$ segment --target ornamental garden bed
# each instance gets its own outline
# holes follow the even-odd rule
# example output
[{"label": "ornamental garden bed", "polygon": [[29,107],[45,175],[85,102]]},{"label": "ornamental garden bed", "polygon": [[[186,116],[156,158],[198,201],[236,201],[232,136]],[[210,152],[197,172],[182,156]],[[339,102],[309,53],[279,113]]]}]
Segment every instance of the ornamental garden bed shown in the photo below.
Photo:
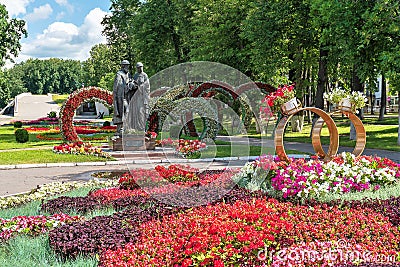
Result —
[{"label": "ornamental garden bed", "polygon": [[211,171],[202,171],[187,165],[159,165],[152,169],[138,169],[118,175],[100,173],[101,181],[92,181],[88,184],[72,184],[67,183],[47,185],[21,197],[0,198],[0,266],[37,266],[43,264],[54,266],[397,266],[393,261],[399,261],[400,241],[399,225],[400,221],[400,166],[390,160],[373,157],[363,157],[356,159],[345,153],[326,164],[315,159],[309,162],[294,160],[288,163],[279,162],[272,158],[264,157],[239,169]]}]

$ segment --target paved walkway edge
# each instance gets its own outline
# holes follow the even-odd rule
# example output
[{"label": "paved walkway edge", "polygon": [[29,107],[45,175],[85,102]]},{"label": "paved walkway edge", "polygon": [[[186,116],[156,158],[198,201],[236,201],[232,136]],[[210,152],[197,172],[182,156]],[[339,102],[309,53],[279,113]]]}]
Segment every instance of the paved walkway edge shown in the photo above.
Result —
[{"label": "paved walkway edge", "polygon": [[68,163],[53,163],[31,164],[4,165],[0,165],[0,170],[18,169],[37,168],[62,167],[88,166],[104,166],[108,165],[112,166],[116,165],[135,164],[158,163],[181,163],[204,162],[232,161],[235,160],[254,160],[259,156],[251,156],[249,157],[240,157],[218,158],[192,159],[160,159],[154,160],[148,159],[126,160],[115,161],[97,162],[90,162]]},{"label": "paved walkway edge", "polygon": [[[253,161],[260,156],[244,156],[242,157],[233,157],[215,158],[193,159],[159,159],[155,160],[147,159],[125,160],[116,161],[96,162],[89,162],[67,163],[52,163],[30,164],[4,165],[0,165],[0,170],[20,169],[37,168],[63,167],[89,166],[104,166],[111,165],[109,166],[132,164],[140,164],[163,163],[185,163],[208,162],[215,162],[238,161]],[[293,155],[288,155],[289,157],[298,158],[306,158],[310,156],[306,155],[295,154]]]}]

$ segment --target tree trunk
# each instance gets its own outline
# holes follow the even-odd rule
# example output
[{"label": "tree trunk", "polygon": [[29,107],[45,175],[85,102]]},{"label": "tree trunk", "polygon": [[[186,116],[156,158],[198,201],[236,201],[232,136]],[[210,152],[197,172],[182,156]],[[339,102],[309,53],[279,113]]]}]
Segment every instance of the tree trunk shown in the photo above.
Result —
[{"label": "tree trunk", "polygon": [[386,109],[387,90],[386,86],[386,82],[384,74],[382,74],[382,79],[381,96],[380,111],[378,121],[382,121],[384,120],[384,116]]},{"label": "tree trunk", "polygon": [[397,144],[400,145],[400,101],[399,103],[400,97],[400,91],[398,91],[398,119],[399,123],[398,134],[398,139]]},{"label": "tree trunk", "polygon": [[176,58],[177,56],[177,61],[178,63],[182,63],[184,62],[181,51],[181,42],[179,34],[176,32],[175,27],[175,22],[173,17],[171,14],[173,14],[174,10],[172,9],[174,8],[172,3],[171,0],[167,0],[167,3],[170,11],[170,24],[169,26],[171,35],[172,43],[174,47]]},{"label": "tree trunk", "polygon": [[[321,47],[320,50],[319,65],[318,76],[317,89],[315,97],[315,107],[320,109],[324,109],[324,103],[323,94],[325,90],[328,78],[327,67],[327,63],[328,51]],[[314,126],[315,123],[318,118],[319,117],[315,114],[314,113],[313,121],[312,125]],[[312,130],[311,128],[310,135],[311,136],[312,134]]]},{"label": "tree trunk", "polygon": [[[364,92],[364,88],[363,83],[361,83],[360,79],[357,74],[356,71],[356,67],[355,67],[353,72],[352,87],[353,91]],[[353,123],[350,123],[350,140],[356,140],[356,131],[354,126]],[[362,120],[364,117],[364,115],[363,108],[362,108],[358,110],[358,112],[357,116]]]},{"label": "tree trunk", "polygon": [[374,96],[373,98],[374,92],[373,93],[371,89],[369,90],[370,96],[370,101],[371,109],[370,114],[373,115],[374,115]]},{"label": "tree trunk", "polygon": [[322,109],[324,109],[324,103],[323,94],[325,90],[328,78],[327,68],[327,64],[328,50],[321,48],[320,51],[319,65],[317,89],[315,97],[315,107]]},{"label": "tree trunk", "polygon": [[[308,82],[307,91],[305,102],[305,105],[308,107],[312,106],[311,105],[311,94],[312,96],[311,90],[311,86],[309,84],[311,84],[311,67],[309,67],[307,73],[306,78],[307,84]],[[311,121],[311,112],[309,111],[307,111],[307,122],[310,123]]]}]

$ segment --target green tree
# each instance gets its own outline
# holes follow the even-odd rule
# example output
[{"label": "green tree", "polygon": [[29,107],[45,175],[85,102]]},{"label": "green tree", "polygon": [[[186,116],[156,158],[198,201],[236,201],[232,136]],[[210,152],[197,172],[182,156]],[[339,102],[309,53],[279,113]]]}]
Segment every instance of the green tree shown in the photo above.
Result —
[{"label": "green tree", "polygon": [[83,62],[83,76],[85,86],[98,86],[102,78],[109,73],[115,74],[120,64],[119,60],[118,62],[112,61],[113,59],[111,48],[105,44],[97,44],[91,48],[90,56],[87,60]]},{"label": "green tree", "polygon": [[[368,56],[374,60],[374,67],[383,77],[387,77],[390,81],[391,76],[396,79],[396,73],[400,73],[400,57],[399,53],[400,45],[400,3],[397,1],[391,1],[377,0],[373,8],[364,14],[364,18],[366,22],[363,26],[362,44],[368,53]],[[379,120],[383,120],[386,107],[386,101],[384,101],[383,96],[385,92],[382,92],[381,106],[380,109]]]},{"label": "green tree", "polygon": [[22,78],[24,85],[30,93],[37,94],[58,93],[63,94],[70,93],[82,86],[82,62],[75,60],[66,60],[54,58],[45,60],[35,59],[30,59],[14,66],[21,69],[23,73]]},{"label": "green tree", "polygon": [[114,73],[108,73],[102,76],[98,85],[101,88],[106,89],[112,91],[113,89],[113,87],[115,75]]},{"label": "green tree", "polygon": [[159,71],[178,63],[189,61],[190,29],[193,7],[192,3],[196,0],[183,1],[175,0],[126,1],[124,0],[112,0],[111,11],[112,15],[102,20],[105,27],[104,33],[106,36],[114,57],[118,59],[115,63],[127,58],[132,63],[139,61],[144,62],[146,71],[150,76]]},{"label": "green tree", "polygon": [[111,8],[110,6],[111,15],[105,17],[102,22],[102,25],[104,25],[104,29],[103,34],[107,37],[107,41],[112,51],[112,62],[119,62],[125,59],[129,60],[130,62],[134,62],[134,53],[133,48],[135,44],[134,43],[132,32],[133,30],[132,21],[138,13],[139,8],[145,2],[138,0],[111,0]]},{"label": "green tree", "polygon": [[236,0],[216,1],[206,0],[198,0],[198,6],[194,12],[192,24],[190,55],[192,60],[201,60],[219,62],[230,66],[239,70],[252,78],[254,74],[250,64],[250,56],[249,43],[244,32],[243,23],[248,15],[252,1],[246,0],[244,1]]},{"label": "green tree", "polygon": [[22,74],[20,70],[16,69],[0,71],[0,109],[4,108],[8,103],[11,100],[17,95],[27,91],[23,84],[21,77]]},{"label": "green tree", "polygon": [[4,5],[0,3],[0,67],[4,66],[6,59],[13,61],[12,56],[16,57],[21,48],[20,40],[24,34],[25,38],[27,36],[27,32],[25,28],[25,21],[17,19],[10,19],[7,11]]}]

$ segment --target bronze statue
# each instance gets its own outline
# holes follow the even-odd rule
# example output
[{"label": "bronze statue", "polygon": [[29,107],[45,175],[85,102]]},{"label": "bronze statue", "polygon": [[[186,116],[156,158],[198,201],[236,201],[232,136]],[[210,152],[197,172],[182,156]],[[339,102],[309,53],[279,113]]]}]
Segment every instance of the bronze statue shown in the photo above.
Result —
[{"label": "bronze statue", "polygon": [[128,104],[126,97],[126,93],[128,90],[128,84],[131,79],[131,75],[129,72],[129,68],[130,64],[128,60],[123,60],[121,63],[121,69],[117,72],[114,80],[113,91],[113,105],[114,109],[113,122],[117,126],[116,135],[121,136],[122,132],[123,124],[124,117],[126,108]]},{"label": "bronze statue", "polygon": [[125,125],[126,130],[132,130],[136,132],[140,132],[144,134],[146,127],[146,123],[149,113],[150,84],[147,74],[143,70],[143,65],[140,61],[136,65],[136,72],[133,77],[133,81],[128,84],[126,93],[128,100],[129,105]]}]

